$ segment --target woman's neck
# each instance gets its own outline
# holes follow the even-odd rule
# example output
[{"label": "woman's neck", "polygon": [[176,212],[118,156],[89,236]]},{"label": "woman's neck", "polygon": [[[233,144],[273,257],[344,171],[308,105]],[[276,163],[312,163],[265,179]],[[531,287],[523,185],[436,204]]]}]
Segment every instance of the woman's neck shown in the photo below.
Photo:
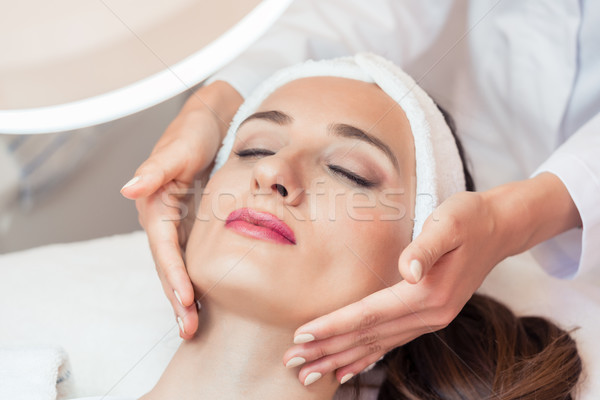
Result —
[{"label": "woman's neck", "polygon": [[292,346],[293,330],[260,323],[223,310],[206,305],[202,307],[199,331],[194,338],[182,343],[155,387],[140,400],[195,399],[259,399],[263,400],[287,398],[309,400],[332,399],[338,384],[333,374],[328,374],[306,388],[298,380],[299,368],[287,369],[283,364],[282,357],[286,349]]}]

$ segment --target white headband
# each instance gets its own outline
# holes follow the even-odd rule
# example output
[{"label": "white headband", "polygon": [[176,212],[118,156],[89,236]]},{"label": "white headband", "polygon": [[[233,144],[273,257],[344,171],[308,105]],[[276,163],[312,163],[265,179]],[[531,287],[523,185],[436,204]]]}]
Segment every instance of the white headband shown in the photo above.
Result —
[{"label": "white headband", "polygon": [[257,110],[264,100],[280,87],[290,82],[301,78],[323,76],[347,78],[376,84],[388,95],[401,106],[408,119],[414,139],[416,166],[416,194],[414,216],[413,240],[421,231],[423,224],[427,218],[440,203],[454,193],[465,190],[465,180],[462,162],[453,136],[443,116],[431,98],[416,84],[414,80],[397,66],[384,58],[370,53],[361,53],[351,57],[346,57],[317,61],[312,60],[281,70],[265,81],[246,99],[235,116],[215,160],[215,166],[210,176],[225,163],[232,149],[236,133],[241,123],[249,116]]}]

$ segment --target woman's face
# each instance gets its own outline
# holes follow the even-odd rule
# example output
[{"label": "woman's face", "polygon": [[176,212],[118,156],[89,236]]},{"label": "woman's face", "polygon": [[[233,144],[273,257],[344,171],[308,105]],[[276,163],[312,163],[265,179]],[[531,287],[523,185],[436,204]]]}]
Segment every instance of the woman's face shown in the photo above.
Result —
[{"label": "woman's face", "polygon": [[278,89],[239,128],[233,150],[225,164],[206,185],[186,250],[187,268],[199,298],[268,322],[293,327],[362,298],[369,294],[399,281],[397,262],[400,252],[410,242],[415,188],[414,146],[409,124],[402,109],[375,84],[335,77],[316,77],[296,80]]}]

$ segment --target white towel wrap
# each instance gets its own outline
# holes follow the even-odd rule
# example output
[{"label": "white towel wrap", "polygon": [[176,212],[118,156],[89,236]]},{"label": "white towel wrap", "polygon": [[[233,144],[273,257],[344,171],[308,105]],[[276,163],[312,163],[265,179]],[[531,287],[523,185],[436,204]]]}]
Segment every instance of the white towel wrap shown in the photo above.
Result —
[{"label": "white towel wrap", "polygon": [[0,347],[0,399],[21,400],[58,400],[67,398],[72,389],[72,379],[67,355],[63,348],[56,346],[38,345],[40,346],[20,346]]}]

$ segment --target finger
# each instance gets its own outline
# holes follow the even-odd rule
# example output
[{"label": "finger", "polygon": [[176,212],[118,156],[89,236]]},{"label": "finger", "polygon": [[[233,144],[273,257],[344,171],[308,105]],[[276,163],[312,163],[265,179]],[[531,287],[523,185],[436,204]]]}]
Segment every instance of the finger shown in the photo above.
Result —
[{"label": "finger", "polygon": [[[178,245],[171,240],[164,239],[161,235],[169,234],[166,232],[158,233],[155,229],[148,229],[148,235],[155,261],[159,274],[164,292],[169,300],[176,315],[175,317],[179,327],[180,335],[183,339],[191,339],[197,330],[198,326],[198,315],[194,300],[194,294],[192,285],[186,272]],[[160,228],[163,230],[170,230],[166,226]]]},{"label": "finger", "polygon": [[[338,365],[336,368],[336,378],[342,383],[357,375],[372,364],[376,362],[388,352],[395,348],[403,345],[415,339],[424,334],[432,333],[444,326],[439,326],[433,327],[423,323],[419,320],[411,329],[408,329],[398,335],[394,335],[368,346],[366,350],[358,351],[354,353],[355,357],[342,360],[334,360],[330,361],[332,365]],[[332,359],[338,355],[333,355]]]},{"label": "finger", "polygon": [[415,311],[414,306],[420,304],[422,293],[404,282],[401,282],[393,286],[374,293],[361,300],[310,322],[297,329],[294,336],[294,343],[299,344],[327,338],[355,331],[364,330],[411,313]]},{"label": "finger", "polygon": [[424,225],[422,231],[402,252],[399,258],[398,265],[400,273],[404,280],[412,284],[417,283],[424,277],[433,266],[443,255],[452,251],[458,247],[459,242],[455,225],[451,218],[437,219],[437,220],[430,216]]},{"label": "finger", "polygon": [[179,326],[180,336],[183,339],[187,340],[193,338],[198,328],[198,322],[199,318],[198,313],[199,312],[195,303],[191,306],[187,307],[178,313],[178,317],[177,321]]},{"label": "finger", "polygon": [[294,346],[284,353],[284,364],[289,367],[297,366],[306,363],[331,355],[343,352],[349,349],[367,346],[387,339],[390,337],[397,337],[401,334],[412,338],[412,334],[417,335],[429,329],[419,317],[411,313],[409,315],[383,323],[375,327],[355,331],[325,339]]},{"label": "finger", "polygon": [[[140,221],[146,230],[150,246],[160,280],[165,294],[169,300],[175,313],[175,317],[180,329],[180,336],[185,339],[191,338],[198,328],[198,317],[194,302],[194,291],[186,271],[180,250],[177,227],[179,220],[179,213],[172,207],[167,206],[164,201],[162,190],[148,197],[136,200],[136,204],[140,213]],[[170,183],[166,186],[175,184]]]},{"label": "finger", "polygon": [[187,340],[193,338],[198,328],[198,310],[195,303],[191,306],[185,307],[175,298],[174,291],[168,287],[168,284],[161,282],[165,293],[171,293],[171,295],[167,295],[172,305],[174,311],[175,317],[179,330],[180,337]]},{"label": "finger", "polygon": [[191,283],[184,264],[178,242],[176,227],[172,221],[164,221],[160,220],[148,221],[147,233],[151,249],[161,280],[165,281],[172,291],[176,291],[178,296],[174,293],[166,293],[169,298],[173,298],[179,302],[184,307],[192,306],[194,301],[194,296],[193,287]]},{"label": "finger", "polygon": [[353,377],[357,375],[363,371],[368,367],[374,364],[380,360],[384,356],[387,351],[391,350],[391,347],[382,353],[374,353],[370,354],[351,363],[346,366],[339,368],[336,372],[336,378],[340,383],[344,383]]},{"label": "finger", "polygon": [[[330,372],[337,370],[336,377],[342,383],[361,372],[393,348],[403,345],[423,334],[430,333],[444,327],[447,324],[427,323],[416,313],[385,324],[384,333],[372,336],[363,343],[357,344],[345,350],[320,357],[316,360],[300,364],[296,362],[296,366],[302,365],[299,375],[300,381],[304,383],[310,375],[314,378],[315,374],[325,375]],[[398,330],[403,325],[406,329]],[[396,334],[386,335],[394,331]],[[297,356],[290,360],[298,360]]]},{"label": "finger", "polygon": [[388,350],[394,347],[396,342],[400,340],[397,336],[381,341],[377,341],[370,344],[352,348],[342,352],[322,358],[307,365],[303,366],[299,372],[298,377],[301,382],[306,385],[307,378],[316,376],[317,373],[323,376],[338,369],[354,364],[361,360],[373,360],[366,364],[363,368],[354,372],[348,372],[337,379],[340,380],[348,380],[347,373],[357,374],[369,365],[381,358]]},{"label": "finger", "polygon": [[132,179],[123,186],[121,192],[126,198],[135,199],[147,196],[155,192],[162,186],[176,178],[187,183],[191,182],[194,178],[196,171],[186,171],[187,163],[184,161],[187,151],[179,146],[174,144],[170,144],[163,147],[158,151],[150,156],[137,170]]}]

